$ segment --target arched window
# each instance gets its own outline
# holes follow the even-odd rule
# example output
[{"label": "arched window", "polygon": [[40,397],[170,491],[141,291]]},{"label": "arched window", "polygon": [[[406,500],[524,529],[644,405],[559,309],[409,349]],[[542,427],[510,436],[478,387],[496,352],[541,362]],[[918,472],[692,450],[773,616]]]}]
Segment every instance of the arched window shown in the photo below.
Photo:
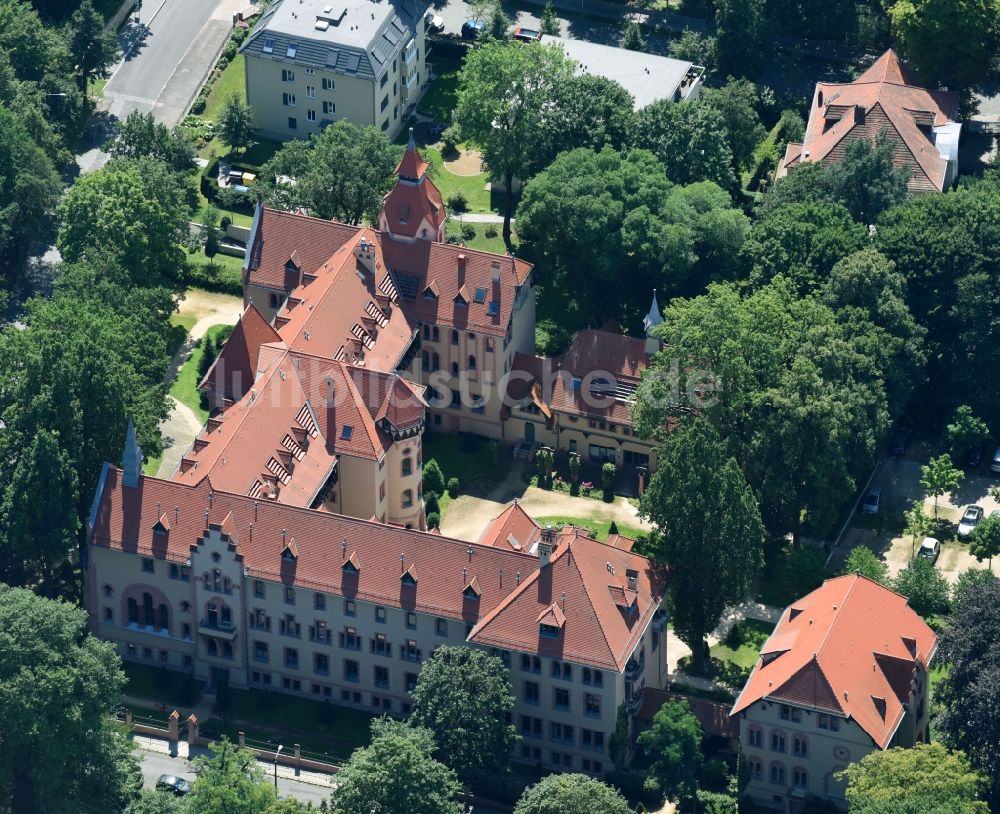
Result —
[{"label": "arched window", "polygon": [[191,631],[190,624],[184,623],[182,626],[182,638],[186,640],[190,640],[191,636]]},{"label": "arched window", "polygon": [[229,659],[233,659],[233,648],[231,642],[223,642],[223,657]]},{"label": "arched window", "polygon": [[422,370],[426,372],[430,370],[430,359],[429,355],[427,351],[423,351],[421,355],[421,362]]},{"label": "arched window", "polygon": [[452,330],[451,335],[451,345],[459,345],[459,332],[456,330]]},{"label": "arched window", "polygon": [[822,107],[824,102],[824,98],[823,91],[819,89],[817,96],[817,103],[818,107]]},{"label": "arched window", "polygon": [[127,615],[129,624],[139,624],[139,615],[138,604],[135,598],[129,597],[127,601]]},{"label": "arched window", "polygon": [[438,371],[440,368],[440,355],[436,352],[432,354],[432,364],[431,371]]},{"label": "arched window", "polygon": [[452,376],[457,377],[459,374],[459,366],[457,362],[453,362],[451,366],[451,372]]},{"label": "arched window", "polygon": [[218,656],[218,648],[217,644],[215,640],[211,638],[206,638],[206,648],[208,656]]},{"label": "arched window", "polygon": [[412,458],[408,457],[405,457],[402,462],[401,473],[403,477],[410,476],[412,473]]},{"label": "arched window", "polygon": [[801,757],[808,757],[809,752],[807,739],[803,736],[797,734],[793,739],[793,755]]},{"label": "arched window", "polygon": [[411,508],[413,504],[413,491],[409,489],[405,489],[402,494],[402,509]]},{"label": "arched window", "polygon": [[476,371],[476,358],[474,355],[470,355],[468,359],[468,369],[472,371]]},{"label": "arched window", "polygon": [[167,604],[161,603],[158,608],[158,615],[159,629],[164,630],[169,630],[169,614]]},{"label": "arched window", "polygon": [[143,594],[143,618],[142,625],[146,627],[154,627],[155,625],[153,602],[152,596],[148,592]]}]

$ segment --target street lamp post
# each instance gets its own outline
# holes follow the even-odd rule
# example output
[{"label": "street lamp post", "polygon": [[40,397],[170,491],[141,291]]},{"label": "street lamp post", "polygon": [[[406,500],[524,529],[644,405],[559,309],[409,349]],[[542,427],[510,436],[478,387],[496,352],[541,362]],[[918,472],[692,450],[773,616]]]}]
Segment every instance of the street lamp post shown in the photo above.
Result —
[{"label": "street lamp post", "polygon": [[274,787],[276,792],[278,788],[277,777],[278,758],[284,746],[279,744],[277,749],[275,753],[274,764]]}]

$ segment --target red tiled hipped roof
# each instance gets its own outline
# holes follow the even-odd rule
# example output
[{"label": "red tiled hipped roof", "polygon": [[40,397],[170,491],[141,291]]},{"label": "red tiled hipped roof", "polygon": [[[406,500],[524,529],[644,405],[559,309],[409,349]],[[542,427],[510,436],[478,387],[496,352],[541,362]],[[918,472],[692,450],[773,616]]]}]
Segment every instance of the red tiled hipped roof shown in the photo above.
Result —
[{"label": "red tiled hipped roof", "polygon": [[789,167],[801,161],[839,160],[840,152],[847,141],[859,138],[872,140],[885,130],[895,145],[894,164],[910,169],[909,187],[913,191],[942,190],[946,180],[948,160],[942,156],[927,131],[930,127],[943,125],[955,119],[959,99],[955,93],[925,89],[916,85],[913,74],[890,48],[853,83],[817,83],[803,144],[790,143],[786,148],[785,162]]},{"label": "red tiled hipped roof", "polygon": [[[571,545],[558,541],[549,566],[540,570],[538,557],[506,547],[472,544],[442,536],[253,498],[218,490],[206,478],[195,485],[140,476],[138,488],[124,487],[120,469],[107,464],[93,510],[89,539],[91,545],[184,561],[210,524],[225,529],[250,576],[408,609],[421,610],[476,625],[469,641],[495,643],[620,672],[659,605],[666,577],[659,565],[638,556],[580,536]],[[627,581],[629,570],[635,571],[638,610],[629,618],[609,598],[607,584]],[[559,639],[539,639],[539,616],[556,604],[551,616],[563,624]],[[170,519],[170,534],[154,536],[154,528],[164,512]],[[288,540],[294,540],[294,562],[281,556],[292,548]],[[408,568],[420,581],[400,579]]]},{"label": "red tiled hipped roof", "polygon": [[906,598],[865,577],[855,574],[827,580],[821,587],[786,608],[732,710],[733,717],[761,699],[769,699],[811,707],[854,719],[881,749],[887,748],[902,716],[916,664],[926,670],[936,650],[936,635],[908,605]]}]

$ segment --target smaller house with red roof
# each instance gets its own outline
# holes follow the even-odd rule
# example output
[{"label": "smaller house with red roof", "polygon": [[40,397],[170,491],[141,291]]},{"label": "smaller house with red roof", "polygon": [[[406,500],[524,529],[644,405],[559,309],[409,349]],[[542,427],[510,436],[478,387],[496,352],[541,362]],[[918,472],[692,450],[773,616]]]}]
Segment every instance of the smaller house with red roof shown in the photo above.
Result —
[{"label": "smaller house with red roof", "polygon": [[809,796],[831,801],[845,809],[844,784],[836,775],[874,750],[913,746],[929,739],[928,671],[937,647],[936,635],[910,607],[903,596],[857,573],[832,579],[785,609],[729,715],[739,720],[740,742],[751,773],[747,793],[762,808],[796,814]]},{"label": "smaller house with red roof", "polygon": [[790,168],[805,162],[835,163],[843,160],[848,144],[859,139],[872,141],[881,133],[885,132],[894,146],[893,163],[909,171],[908,189],[912,193],[942,191],[952,184],[957,176],[959,139],[962,126],[955,120],[958,106],[957,93],[922,88],[910,70],[890,48],[853,83],[817,83],[803,143],[789,143],[778,171],[779,178]]}]

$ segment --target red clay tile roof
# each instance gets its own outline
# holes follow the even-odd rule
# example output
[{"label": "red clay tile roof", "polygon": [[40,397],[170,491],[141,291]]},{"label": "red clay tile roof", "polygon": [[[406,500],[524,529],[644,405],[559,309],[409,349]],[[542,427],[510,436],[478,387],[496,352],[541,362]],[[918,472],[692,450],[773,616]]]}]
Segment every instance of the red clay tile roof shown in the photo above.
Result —
[{"label": "red clay tile roof", "polygon": [[884,129],[895,144],[894,164],[910,169],[909,188],[913,191],[941,190],[944,186],[948,164],[924,128],[942,125],[954,120],[957,110],[958,95],[949,92],[929,90],[916,86],[912,74],[900,61],[897,55],[890,49],[853,83],[817,83],[803,145],[789,144],[785,155],[786,164],[792,166],[800,161],[840,161],[847,142],[859,138],[872,140]]},{"label": "red clay tile roof", "polygon": [[428,164],[421,157],[412,139],[396,169],[399,179],[384,201],[383,211],[389,231],[393,234],[416,238],[422,222],[426,220],[433,230],[431,235],[418,235],[424,238],[434,239],[439,228],[445,222],[446,212],[440,192],[426,175]]},{"label": "red clay tile roof", "polygon": [[728,706],[699,698],[681,695],[647,686],[641,690],[642,702],[636,717],[640,721],[651,724],[656,714],[667,701],[682,701],[688,704],[693,714],[698,720],[705,734],[712,735],[734,740],[739,738],[739,723],[737,718],[730,716]]},{"label": "red clay tile roof", "polygon": [[[639,640],[660,604],[667,578],[666,570],[662,565],[621,549],[616,549],[582,535],[573,534],[559,537],[548,567],[531,572],[491,613],[485,615],[470,635],[470,641],[492,646],[539,653],[546,656],[573,661],[619,672],[623,670]],[[626,612],[618,607],[608,589],[610,585],[630,590],[630,577],[634,578],[637,599],[635,611]],[[566,618],[559,635],[553,638],[541,635],[540,620],[553,613],[553,603]]]},{"label": "red clay tile roof", "polygon": [[281,343],[281,337],[251,302],[246,308],[219,355],[199,386],[209,388],[231,400],[237,400],[253,382],[257,370],[261,347],[268,343]]},{"label": "red clay tile roof", "polygon": [[[89,530],[89,544],[184,561],[209,524],[225,529],[250,578],[269,578],[300,587],[425,612],[478,624],[469,640],[521,649],[620,672],[658,606],[665,581],[661,565],[586,538],[574,539],[572,546],[558,541],[549,566],[539,571],[537,557],[510,548],[485,546],[427,533],[253,498],[217,489],[206,478],[195,484],[141,477],[137,488],[124,487],[120,469],[106,465]],[[629,618],[612,603],[606,586],[627,580],[627,569],[635,569],[639,610]],[[559,639],[539,639],[539,615],[556,604],[564,627]],[[154,535],[154,527],[163,512],[170,517],[170,535]],[[414,587],[400,578],[407,568],[423,576]],[[294,540],[295,559],[281,558]],[[343,569],[350,560],[356,573]]]},{"label": "red clay tile roof", "polygon": [[312,273],[324,263],[336,250],[349,241],[358,233],[359,227],[288,212],[263,207],[256,243],[248,248],[250,261],[249,283],[278,290],[294,287],[298,280],[286,287],[286,265],[293,254],[297,255],[301,271],[306,274]]},{"label": "red clay tile roof", "polygon": [[917,661],[926,670],[936,650],[936,634],[908,607],[906,598],[861,575],[850,575],[827,580],[821,587],[787,607],[732,710],[733,717],[763,698],[807,706],[853,718],[881,749],[887,747],[904,713],[903,704],[909,693],[909,686]]},{"label": "red clay tile roof", "polygon": [[478,540],[479,544],[488,546],[509,548],[517,551],[532,552],[541,535],[541,529],[516,500],[486,526]]}]

